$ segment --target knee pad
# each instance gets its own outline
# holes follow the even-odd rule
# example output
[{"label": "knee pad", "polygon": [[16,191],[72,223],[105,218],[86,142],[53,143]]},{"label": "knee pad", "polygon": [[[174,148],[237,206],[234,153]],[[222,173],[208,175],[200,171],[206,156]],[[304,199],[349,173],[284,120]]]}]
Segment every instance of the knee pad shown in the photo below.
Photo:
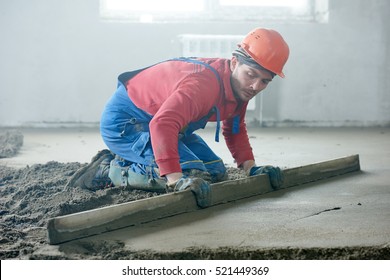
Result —
[{"label": "knee pad", "polygon": [[109,177],[115,186],[129,187],[131,189],[137,189],[146,191],[159,192],[166,192],[166,180],[159,178],[154,178],[145,174],[140,174],[132,171],[130,166],[120,166],[114,159],[110,164]]}]

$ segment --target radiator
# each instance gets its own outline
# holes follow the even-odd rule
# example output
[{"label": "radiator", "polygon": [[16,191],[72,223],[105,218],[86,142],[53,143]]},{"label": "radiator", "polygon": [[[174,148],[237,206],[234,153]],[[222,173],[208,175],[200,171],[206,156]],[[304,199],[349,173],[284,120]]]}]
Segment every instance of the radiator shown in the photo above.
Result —
[{"label": "radiator", "polygon": [[179,36],[179,40],[181,44],[181,51],[183,56],[206,57],[213,57],[230,58],[232,55],[232,51],[237,48],[237,44],[242,40],[244,36],[234,35],[215,35],[193,34],[184,34]]}]

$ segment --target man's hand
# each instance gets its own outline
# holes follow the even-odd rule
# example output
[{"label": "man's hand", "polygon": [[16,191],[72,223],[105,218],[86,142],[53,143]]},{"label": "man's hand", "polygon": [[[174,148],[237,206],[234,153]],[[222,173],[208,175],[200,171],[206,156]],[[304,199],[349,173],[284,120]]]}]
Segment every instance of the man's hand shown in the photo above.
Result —
[{"label": "man's hand", "polygon": [[272,188],[277,189],[283,184],[284,178],[282,170],[278,167],[270,166],[271,165],[266,165],[264,166],[253,166],[251,169],[250,167],[249,174],[247,175],[251,176],[263,174],[268,174]]},{"label": "man's hand", "polygon": [[172,184],[167,184],[167,192],[178,191],[183,191],[189,188],[194,194],[196,198],[197,204],[199,207],[204,208],[210,206],[211,202],[211,193],[210,186],[207,182],[200,178],[196,178],[182,177],[176,182]]}]

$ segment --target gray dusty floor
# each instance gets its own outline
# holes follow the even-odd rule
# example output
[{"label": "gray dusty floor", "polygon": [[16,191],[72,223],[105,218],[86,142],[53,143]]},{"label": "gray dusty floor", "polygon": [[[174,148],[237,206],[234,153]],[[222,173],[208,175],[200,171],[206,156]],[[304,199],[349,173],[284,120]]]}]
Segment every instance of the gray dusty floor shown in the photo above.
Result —
[{"label": "gray dusty floor", "polygon": [[[258,164],[271,164],[283,167],[293,167],[355,154],[359,154],[362,171],[328,180],[279,191],[164,219],[88,238],[89,241],[110,240],[122,241],[128,249],[133,251],[144,250],[171,252],[184,250],[195,247],[212,248],[227,247],[280,248],[294,247],[299,248],[322,247],[326,248],[360,246],[390,246],[390,128],[251,128],[249,134]],[[97,150],[105,148],[96,129],[24,129],[23,133],[25,138],[25,143],[17,157],[6,159],[0,159],[0,164],[20,167],[34,163],[44,163],[50,160],[65,162],[73,161],[88,162]],[[200,133],[229,166],[234,164],[222,138],[220,143],[213,142],[214,130],[206,129]]]}]

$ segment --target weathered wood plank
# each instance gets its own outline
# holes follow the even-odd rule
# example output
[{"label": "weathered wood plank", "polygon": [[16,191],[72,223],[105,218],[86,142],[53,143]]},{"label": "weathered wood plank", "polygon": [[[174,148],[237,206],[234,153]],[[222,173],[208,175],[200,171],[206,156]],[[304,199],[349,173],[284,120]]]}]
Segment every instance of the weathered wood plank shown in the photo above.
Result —
[{"label": "weathered wood plank", "polygon": [[332,177],[360,170],[359,154],[340,158],[327,161],[320,162],[284,170],[285,181],[282,188],[286,188],[291,187]]},{"label": "weathered wood plank", "polygon": [[[76,239],[143,223],[183,213],[194,211],[198,209],[195,198],[190,190],[167,194],[145,199],[106,207],[53,218],[48,221],[48,236],[50,244],[57,244]],[[285,182],[281,188],[286,188],[335,176],[341,175],[346,173],[360,170],[359,155],[351,156],[303,166],[287,169],[284,170]],[[218,183],[211,185],[212,199],[212,205],[215,205],[245,198],[266,193],[273,191],[270,185],[267,175],[260,175],[243,179]]]},{"label": "weathered wood plank", "polygon": [[48,236],[50,244],[56,244],[79,238],[93,235],[151,221],[158,219],[196,210],[198,209],[195,198],[191,191],[186,191],[161,195],[157,197],[153,197],[121,204],[114,205],[72,214],[53,218],[48,221]]}]

